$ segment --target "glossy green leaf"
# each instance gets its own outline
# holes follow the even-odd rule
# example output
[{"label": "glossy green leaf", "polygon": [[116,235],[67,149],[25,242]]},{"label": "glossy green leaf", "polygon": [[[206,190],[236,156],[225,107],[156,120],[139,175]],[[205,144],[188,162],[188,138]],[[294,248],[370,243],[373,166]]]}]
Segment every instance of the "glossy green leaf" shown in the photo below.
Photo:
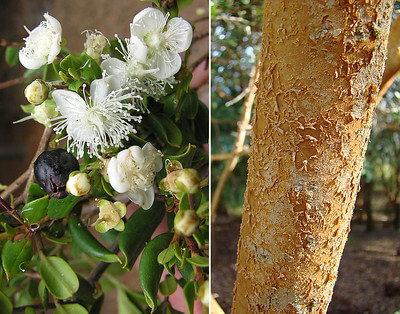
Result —
[{"label": "glossy green leaf", "polygon": [[65,72],[68,72],[69,69],[79,70],[83,65],[82,61],[78,58],[72,55],[69,55],[61,61],[60,65],[61,69]]},{"label": "glossy green leaf", "polygon": [[47,195],[47,193],[38,185],[40,184],[35,183],[31,183],[28,189],[28,193],[29,195],[34,197],[37,198]]},{"label": "glossy green leaf", "polygon": [[1,290],[0,293],[0,303],[1,313],[8,314],[12,314],[13,312],[13,305],[11,301],[7,295],[5,295]]},{"label": "glossy green leaf", "polygon": [[155,201],[150,209],[147,210],[139,209],[132,214],[125,225],[125,230],[119,234],[119,247],[125,258],[123,267],[130,270],[138,257],[156,229],[161,222],[165,214],[165,207],[163,203]]},{"label": "glossy green leaf", "polygon": [[5,57],[6,63],[10,66],[14,66],[18,64],[19,62],[19,49],[14,47],[8,46],[5,51]]},{"label": "glossy green leaf", "polygon": [[195,118],[198,112],[199,104],[199,99],[197,94],[198,93],[193,90],[189,90],[189,91],[184,97],[182,105],[182,112],[184,112],[187,118],[191,119]]},{"label": "glossy green leaf", "polygon": [[41,280],[38,287],[38,292],[40,297],[41,303],[42,301],[43,308],[46,312],[47,309],[49,296],[48,295],[48,290],[43,280]]},{"label": "glossy green leaf", "polygon": [[8,279],[12,277],[25,271],[28,267],[33,255],[33,247],[30,241],[26,239],[23,239],[17,242],[8,241],[3,248],[1,254],[2,264],[5,271]]},{"label": "glossy green leaf", "polygon": [[162,115],[157,116],[153,114],[144,117],[145,123],[149,125],[149,127],[153,129],[156,134],[161,137],[164,141],[172,146],[176,147],[180,147],[182,140],[182,134],[180,130],[173,121],[166,116]]},{"label": "glossy green leaf", "polygon": [[53,296],[59,299],[66,299],[74,295],[74,293],[78,290],[79,286],[79,281],[77,276],[73,270],[67,262],[63,259],[59,257],[53,256],[45,257],[47,256],[41,256],[41,261],[39,269],[39,272],[46,286]]},{"label": "glossy green leaf", "polygon": [[118,313],[119,314],[143,314],[144,312],[136,302],[132,302],[128,295],[124,289],[118,289],[117,292]]},{"label": "glossy green leaf", "polygon": [[173,246],[169,246],[169,247],[160,252],[160,253],[157,258],[159,264],[165,264],[169,262],[175,255]]},{"label": "glossy green leaf", "polygon": [[96,79],[100,79],[102,76],[102,71],[100,67],[94,59],[93,59],[89,56],[85,54],[82,54],[80,58],[84,65],[81,69],[82,73],[82,77],[90,82]]},{"label": "glossy green leaf", "polygon": [[61,304],[57,306],[54,312],[54,314],[87,314],[89,313],[86,308],[81,305],[77,303],[74,303],[70,304]]},{"label": "glossy green leaf", "polygon": [[115,254],[111,252],[106,248],[91,234],[87,228],[84,223],[82,223],[76,215],[71,215],[68,226],[73,240],[76,245],[84,252],[102,261],[110,263],[117,262],[121,262],[120,258]]},{"label": "glossy green leaf", "polygon": [[22,214],[21,212],[22,217],[28,221],[30,223],[34,223],[38,221],[44,217],[46,215],[47,211],[47,207],[49,203],[49,196],[47,195],[37,199],[36,199],[26,204],[25,205],[22,209]]},{"label": "glossy green leaf", "polygon": [[62,199],[51,198],[48,205],[48,216],[53,219],[58,219],[66,217],[71,211],[73,208],[78,202],[80,198],[69,194],[68,196]]},{"label": "glossy green leaf", "polygon": [[196,255],[189,258],[187,258],[187,261],[193,265],[201,267],[208,267],[209,265],[209,258],[204,256]]},{"label": "glossy green leaf", "polygon": [[35,314],[36,313],[34,308],[30,307],[26,307],[25,310],[25,314]]},{"label": "glossy green leaf", "polygon": [[182,164],[183,168],[187,168],[191,167],[193,158],[195,154],[196,150],[196,146],[191,144],[190,144],[182,151],[184,152],[172,155],[168,155],[164,157],[165,159],[176,160],[180,162]]},{"label": "glossy green leaf", "polygon": [[171,240],[174,234],[171,233],[164,233],[159,235],[150,241],[143,251],[140,262],[139,267],[139,280],[148,305],[154,311],[157,305],[157,297],[158,289],[161,277],[164,267],[158,263],[157,258],[160,252],[169,246]]},{"label": "glossy green leaf", "polygon": [[194,310],[194,302],[196,297],[195,290],[195,283],[192,281],[190,281],[186,283],[183,289],[183,293],[187,304],[188,312],[189,314],[193,314]]},{"label": "glossy green leaf", "polygon": [[159,289],[162,295],[163,294],[164,296],[168,296],[172,294],[176,291],[177,287],[177,283],[175,277],[171,276],[166,276],[166,277],[164,281],[160,283]]}]

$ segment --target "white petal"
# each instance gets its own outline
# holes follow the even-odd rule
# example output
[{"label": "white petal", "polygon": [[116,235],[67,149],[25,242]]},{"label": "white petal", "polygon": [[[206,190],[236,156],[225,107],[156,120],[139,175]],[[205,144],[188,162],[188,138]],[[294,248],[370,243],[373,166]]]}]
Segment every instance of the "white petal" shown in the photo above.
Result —
[{"label": "white petal", "polygon": [[54,40],[50,49],[49,54],[47,59],[47,63],[50,64],[53,62],[61,50],[61,45],[60,47],[61,41],[61,36],[58,35]]},{"label": "white petal", "polygon": [[104,79],[97,79],[93,81],[92,82],[90,88],[90,93],[91,97],[94,102],[94,103],[98,103],[104,100],[109,93],[109,87],[108,82]]},{"label": "white petal", "polygon": [[180,55],[178,53],[166,50],[164,50],[162,55],[157,55],[155,59],[155,66],[160,70],[157,72],[153,73],[154,76],[159,79],[165,79],[170,77],[174,75],[180,70],[182,62]]},{"label": "white petal", "polygon": [[25,54],[23,50],[20,50],[19,53],[19,58],[20,62],[26,69],[30,69],[35,70],[33,69],[38,69],[42,66],[47,63],[47,59],[45,58],[35,58],[29,57]]},{"label": "white petal", "polygon": [[143,146],[142,150],[145,156],[146,156],[146,160],[151,159],[152,159],[155,167],[155,171],[157,172],[161,170],[163,166],[161,155],[161,153],[149,142],[148,142]]},{"label": "white petal", "polygon": [[131,34],[137,36],[141,37],[143,38],[148,32],[152,31],[156,31],[161,33],[165,26],[166,20],[163,13],[159,10],[154,8],[146,8],[140,12],[135,16],[131,25]]},{"label": "white petal", "polygon": [[136,146],[131,146],[129,149],[130,157],[134,159],[137,164],[141,165],[143,164],[145,160],[145,156],[141,148],[141,147],[134,145]]},{"label": "white petal", "polygon": [[127,195],[131,201],[143,208],[145,210],[149,209],[152,205],[154,201],[154,189],[155,188],[151,187],[145,191],[143,190],[138,190],[133,192],[128,190]]},{"label": "white petal", "polygon": [[126,68],[127,66],[125,62],[120,60],[116,58],[109,58],[102,62],[101,65],[102,70],[107,71],[105,72],[109,75],[121,75],[126,72]]},{"label": "white petal", "polygon": [[165,35],[168,47],[173,50],[179,53],[180,52],[186,51],[189,47],[191,43],[193,35],[193,31],[192,27],[189,22],[180,17],[175,17],[170,20],[167,25],[167,29]]},{"label": "white petal", "polygon": [[72,117],[78,117],[82,115],[82,111],[86,109],[86,104],[84,100],[81,96],[76,93],[71,91],[61,90],[56,90],[52,92],[52,96],[57,105],[58,109],[62,116],[69,118]]},{"label": "white petal", "polygon": [[62,29],[60,22],[58,20],[47,13],[45,13],[44,16],[47,21],[51,26],[54,30],[55,31],[61,35]]},{"label": "white petal", "polygon": [[107,172],[111,186],[118,192],[120,193],[124,193],[128,191],[130,187],[128,180],[127,181],[125,173],[123,170],[120,166],[119,162],[114,156],[109,162],[107,168]]},{"label": "white petal", "polygon": [[142,63],[146,63],[147,59],[147,53],[148,49],[147,47],[139,37],[135,36],[131,36],[130,43],[131,45],[128,46],[129,53],[137,60]]}]

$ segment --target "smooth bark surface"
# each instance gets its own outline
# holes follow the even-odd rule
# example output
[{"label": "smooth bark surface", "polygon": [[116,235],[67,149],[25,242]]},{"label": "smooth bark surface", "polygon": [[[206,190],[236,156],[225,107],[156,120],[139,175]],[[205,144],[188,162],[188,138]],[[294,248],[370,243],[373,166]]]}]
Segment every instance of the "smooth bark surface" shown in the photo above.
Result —
[{"label": "smooth bark surface", "polygon": [[237,270],[232,313],[324,313],[330,302],[341,256],[348,234],[364,156],[368,141],[378,93],[384,67],[389,26],[393,3],[389,0],[375,1],[340,1],[268,0],[265,4],[260,76],[253,125],[247,185],[238,251]]}]

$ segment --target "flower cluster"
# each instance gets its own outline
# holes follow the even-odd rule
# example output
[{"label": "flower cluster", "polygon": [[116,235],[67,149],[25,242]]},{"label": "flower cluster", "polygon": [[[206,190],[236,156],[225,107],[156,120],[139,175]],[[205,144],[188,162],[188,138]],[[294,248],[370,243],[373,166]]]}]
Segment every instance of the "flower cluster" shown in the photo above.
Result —
[{"label": "flower cluster", "polygon": [[[31,32],[27,29],[29,36],[25,39],[26,45],[19,52],[20,63],[28,69],[38,69],[44,65],[53,63],[58,64],[62,88],[57,88],[58,82],[35,81],[27,87],[25,94],[31,105],[23,111],[30,113],[30,117],[23,118],[19,122],[32,118],[53,129],[58,136],[57,141],[66,140],[66,148],[78,158],[87,156],[105,160],[104,154],[111,151],[113,155],[128,142],[130,136],[137,133],[137,125],[142,121],[142,114],[150,112],[144,102],[144,97],[151,97],[157,99],[165,95],[165,89],[167,85],[173,86],[177,81],[174,76],[180,70],[182,63],[180,53],[186,51],[190,46],[193,34],[191,24],[179,17],[169,18],[169,13],[165,14],[157,8],[147,8],[137,14],[130,25],[131,37],[123,41],[117,37],[116,41],[120,59],[107,50],[111,45],[109,40],[99,31],[85,31],[86,37],[83,53],[86,57],[77,59],[70,55],[60,54],[62,46],[62,27],[58,20],[46,13],[43,22]],[[162,169],[161,153],[148,142],[143,147],[133,146],[120,152],[108,162],[107,178],[115,191],[126,194],[133,201],[145,209],[151,208],[154,198],[153,184],[156,172]],[[84,186],[85,193],[76,189],[79,179],[87,177],[82,174],[70,178],[69,191],[75,195],[82,195],[90,191],[90,182]],[[98,68],[97,73],[92,68]]]}]

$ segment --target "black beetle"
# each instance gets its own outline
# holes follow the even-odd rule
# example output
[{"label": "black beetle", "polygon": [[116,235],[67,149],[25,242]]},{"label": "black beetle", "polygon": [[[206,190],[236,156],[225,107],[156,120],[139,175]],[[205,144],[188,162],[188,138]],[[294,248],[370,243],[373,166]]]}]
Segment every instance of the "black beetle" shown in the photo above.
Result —
[{"label": "black beetle", "polygon": [[75,156],[63,149],[58,148],[50,151],[46,151],[39,155],[34,164],[34,171],[35,177],[39,185],[51,196],[58,199],[65,198],[68,194],[66,191],[66,185],[70,173],[79,169],[79,164]]}]

